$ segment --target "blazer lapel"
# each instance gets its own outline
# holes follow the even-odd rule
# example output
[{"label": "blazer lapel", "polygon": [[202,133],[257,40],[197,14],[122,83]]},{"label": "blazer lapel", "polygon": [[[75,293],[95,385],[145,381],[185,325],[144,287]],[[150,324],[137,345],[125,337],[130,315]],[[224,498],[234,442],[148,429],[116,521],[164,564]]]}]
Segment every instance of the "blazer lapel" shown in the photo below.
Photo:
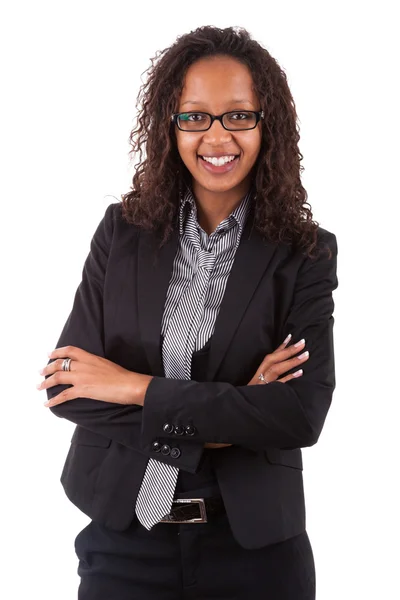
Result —
[{"label": "blazer lapel", "polygon": [[175,228],[169,239],[159,251],[157,260],[154,264],[157,245],[157,241],[153,233],[140,231],[138,252],[137,281],[137,293],[139,328],[143,345],[151,368],[151,374],[161,377],[165,376],[162,360],[161,349],[161,328],[164,305],[178,243],[178,229]]},{"label": "blazer lapel", "polygon": [[[207,374],[207,381],[213,380],[223,360],[242,317],[276,249],[277,244],[264,241],[253,225],[253,215],[251,211],[247,220],[235,257],[217,318],[211,343]],[[161,377],[165,376],[162,362],[161,347],[161,326],[165,300],[179,239],[179,230],[175,228],[166,244],[160,250],[155,265],[156,237],[150,232],[141,232],[139,237],[137,294],[139,326],[142,341],[153,374]]]},{"label": "blazer lapel", "polygon": [[229,276],[219,312],[216,320],[214,332],[211,342],[206,381],[213,381],[226,354],[233,337],[260,281],[277,248],[277,244],[263,240],[261,235],[253,226],[252,212],[247,219]]}]

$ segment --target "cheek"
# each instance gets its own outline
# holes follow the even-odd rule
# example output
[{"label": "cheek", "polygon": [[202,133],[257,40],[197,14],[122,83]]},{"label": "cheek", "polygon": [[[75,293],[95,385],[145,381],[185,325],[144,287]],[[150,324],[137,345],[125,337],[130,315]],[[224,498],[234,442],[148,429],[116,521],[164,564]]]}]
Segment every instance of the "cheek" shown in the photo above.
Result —
[{"label": "cheek", "polygon": [[245,139],[242,142],[242,149],[244,153],[248,160],[254,161],[258,155],[261,147],[261,132],[255,132],[255,135]]},{"label": "cheek", "polygon": [[177,135],[177,145],[178,151],[181,157],[184,162],[196,159],[196,154],[198,143],[198,141],[189,134],[185,135]]}]

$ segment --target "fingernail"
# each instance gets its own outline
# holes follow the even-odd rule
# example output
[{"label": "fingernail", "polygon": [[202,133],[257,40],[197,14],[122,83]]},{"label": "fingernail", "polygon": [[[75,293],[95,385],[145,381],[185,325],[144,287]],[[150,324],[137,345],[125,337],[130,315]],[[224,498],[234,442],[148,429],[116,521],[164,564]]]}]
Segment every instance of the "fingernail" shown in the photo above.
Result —
[{"label": "fingernail", "polygon": [[309,354],[308,350],[307,352],[306,350],[305,352],[298,356],[297,358],[300,359],[307,357]]},{"label": "fingernail", "polygon": [[304,338],[295,344],[293,345],[296,347],[298,347],[304,344],[305,343],[305,339]]},{"label": "fingernail", "polygon": [[294,377],[298,377],[302,375],[303,371],[301,368],[300,370],[299,370],[294,373],[293,374]]},{"label": "fingernail", "polygon": [[287,343],[290,339],[292,336],[292,334],[288,334],[288,335],[285,339],[283,343]]}]

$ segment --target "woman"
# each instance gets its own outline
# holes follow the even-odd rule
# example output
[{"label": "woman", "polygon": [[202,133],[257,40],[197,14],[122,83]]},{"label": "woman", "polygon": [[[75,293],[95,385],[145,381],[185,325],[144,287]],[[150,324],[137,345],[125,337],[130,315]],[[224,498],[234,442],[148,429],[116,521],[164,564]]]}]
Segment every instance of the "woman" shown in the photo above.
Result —
[{"label": "woman", "polygon": [[273,58],[244,29],[203,27],[183,36],[158,56],[139,95],[138,127],[131,133],[132,150],[141,154],[130,192],[108,207],[94,235],[71,312],[43,374],[51,412],[76,424],[61,480],[68,498],[92,520],[76,537],[80,600],[272,598],[276,600],[311,600],[316,596],[313,554],[305,525],[301,448],[317,443],[335,388],[333,341],[333,290],[337,287],[335,235],[314,223],[301,182],[296,110],[284,73]]}]

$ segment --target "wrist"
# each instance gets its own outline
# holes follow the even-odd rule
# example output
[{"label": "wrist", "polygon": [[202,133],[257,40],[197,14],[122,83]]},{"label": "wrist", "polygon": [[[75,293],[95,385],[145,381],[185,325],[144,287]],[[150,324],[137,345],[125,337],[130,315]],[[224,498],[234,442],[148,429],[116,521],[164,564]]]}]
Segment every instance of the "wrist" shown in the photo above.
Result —
[{"label": "wrist", "polygon": [[143,407],[145,397],[149,383],[153,378],[153,376],[138,373],[134,372],[130,372],[129,378],[130,380],[130,385],[131,399],[130,404],[135,404]]}]

